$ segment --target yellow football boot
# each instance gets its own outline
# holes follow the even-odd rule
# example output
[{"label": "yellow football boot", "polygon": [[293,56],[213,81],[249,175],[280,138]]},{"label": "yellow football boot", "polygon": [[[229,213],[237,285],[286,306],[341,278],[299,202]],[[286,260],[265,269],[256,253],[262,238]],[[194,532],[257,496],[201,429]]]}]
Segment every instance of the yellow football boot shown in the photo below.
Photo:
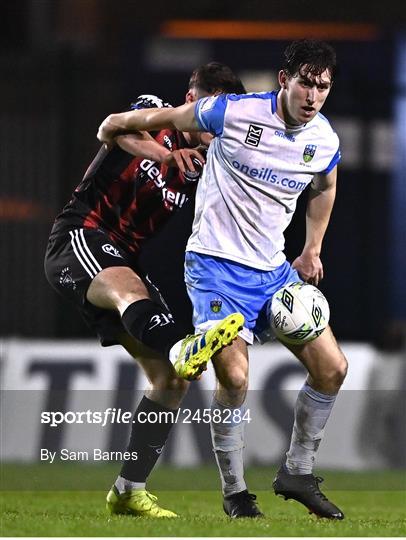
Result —
[{"label": "yellow football boot", "polygon": [[174,518],[179,516],[171,511],[160,507],[157,503],[157,497],[145,490],[131,490],[120,494],[114,485],[109,492],[106,499],[106,507],[109,513],[114,514],[130,515],[142,517],[165,518]]},{"label": "yellow football boot", "polygon": [[191,335],[186,337],[182,342],[179,354],[174,364],[175,369],[178,375],[184,379],[191,380],[198,378],[206,368],[208,362],[216,352],[228,345],[237,337],[238,332],[242,330],[244,322],[244,318],[242,314],[238,313],[233,313],[223,319],[203,334]]}]

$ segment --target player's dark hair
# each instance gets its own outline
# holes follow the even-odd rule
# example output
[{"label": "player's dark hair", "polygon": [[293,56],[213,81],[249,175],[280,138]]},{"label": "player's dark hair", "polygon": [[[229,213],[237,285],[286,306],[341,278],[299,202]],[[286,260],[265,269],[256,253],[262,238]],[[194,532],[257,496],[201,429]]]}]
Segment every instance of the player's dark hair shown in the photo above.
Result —
[{"label": "player's dark hair", "polygon": [[213,94],[217,92],[226,93],[232,93],[241,94],[246,93],[243,83],[241,81],[228,66],[218,62],[211,62],[201,66],[194,70],[189,81],[189,89],[194,88]]},{"label": "player's dark hair", "polygon": [[[310,74],[314,76],[319,76],[327,69],[330,73],[332,81],[336,70],[336,53],[332,46],[325,42],[317,40],[304,39],[294,41],[284,50],[284,61],[283,70],[290,78],[300,73],[306,75]],[[304,72],[301,68],[306,65]]]}]

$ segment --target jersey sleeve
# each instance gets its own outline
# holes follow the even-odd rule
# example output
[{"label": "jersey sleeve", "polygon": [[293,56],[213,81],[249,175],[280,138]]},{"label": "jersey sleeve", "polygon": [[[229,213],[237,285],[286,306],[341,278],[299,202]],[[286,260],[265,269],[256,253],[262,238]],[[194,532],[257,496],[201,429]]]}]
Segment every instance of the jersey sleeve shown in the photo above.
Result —
[{"label": "jersey sleeve", "polygon": [[223,132],[224,126],[224,120],[228,97],[226,94],[213,97],[209,97],[198,100],[195,106],[195,117],[200,128],[203,131],[209,132],[216,136],[220,136]]},{"label": "jersey sleeve", "polygon": [[325,170],[320,173],[322,174],[327,174],[338,164],[341,159],[341,152],[339,147],[333,157],[328,166]]}]

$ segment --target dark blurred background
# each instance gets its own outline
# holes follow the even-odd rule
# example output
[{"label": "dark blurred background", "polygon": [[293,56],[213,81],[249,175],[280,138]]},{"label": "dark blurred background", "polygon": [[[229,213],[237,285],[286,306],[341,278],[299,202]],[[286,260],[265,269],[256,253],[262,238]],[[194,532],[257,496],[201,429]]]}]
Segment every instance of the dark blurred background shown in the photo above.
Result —
[{"label": "dark blurred background", "polygon": [[[73,308],[55,294],[44,278],[42,260],[53,219],[64,205],[99,147],[95,131],[106,115],[125,109],[132,99],[143,92],[157,94],[175,105],[182,104],[191,70],[213,59],[227,64],[242,77],[250,91],[272,89],[285,45],[296,37],[314,37],[329,40],[337,50],[340,70],[324,111],[340,136],[343,159],[339,171],[338,196],[322,255],[326,276],[321,287],[332,305],[332,323],[339,340],[364,340],[386,348],[401,347],[406,319],[406,288],[404,279],[406,251],[406,211],[404,170],[406,163],[406,10],[402,2],[383,2],[259,1],[239,2],[207,0],[199,4],[157,0],[142,2],[138,0],[2,0],[0,22],[1,109],[0,114],[0,177],[1,305],[0,336],[41,337],[86,337],[91,335]],[[194,210],[191,203],[146,247],[141,263],[158,284],[179,321],[190,327],[191,309],[183,284],[183,256]],[[291,260],[300,252],[304,239],[304,217],[305,193],[287,236],[287,254]]]}]

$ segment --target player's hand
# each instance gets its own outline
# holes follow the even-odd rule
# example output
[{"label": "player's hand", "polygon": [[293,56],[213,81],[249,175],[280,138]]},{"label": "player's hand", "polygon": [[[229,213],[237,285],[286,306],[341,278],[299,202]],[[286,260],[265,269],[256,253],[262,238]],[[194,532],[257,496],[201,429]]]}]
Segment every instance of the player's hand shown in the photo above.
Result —
[{"label": "player's hand", "polygon": [[205,162],[205,160],[201,152],[195,149],[182,148],[184,149],[174,150],[165,158],[163,162],[167,165],[171,167],[178,167],[183,174],[188,171],[193,172],[198,172],[195,167],[199,167],[198,162],[201,168]]},{"label": "player's hand", "polygon": [[313,285],[317,286],[324,277],[323,266],[319,255],[315,253],[303,251],[303,253],[293,261],[292,266],[295,270],[296,269],[302,279],[306,282]]},{"label": "player's hand", "polygon": [[129,129],[122,127],[117,119],[120,115],[111,114],[101,123],[98,129],[97,136],[100,142],[110,145],[114,144],[114,140],[116,136],[133,134],[137,135],[141,131],[133,129]]},{"label": "player's hand", "polygon": [[197,134],[200,141],[200,144],[206,147],[208,147],[213,139],[215,137],[210,133],[204,132],[200,132]]},{"label": "player's hand", "polygon": [[109,121],[109,117],[107,117],[98,128],[97,137],[99,141],[108,145],[113,143],[114,133],[111,126]]}]

